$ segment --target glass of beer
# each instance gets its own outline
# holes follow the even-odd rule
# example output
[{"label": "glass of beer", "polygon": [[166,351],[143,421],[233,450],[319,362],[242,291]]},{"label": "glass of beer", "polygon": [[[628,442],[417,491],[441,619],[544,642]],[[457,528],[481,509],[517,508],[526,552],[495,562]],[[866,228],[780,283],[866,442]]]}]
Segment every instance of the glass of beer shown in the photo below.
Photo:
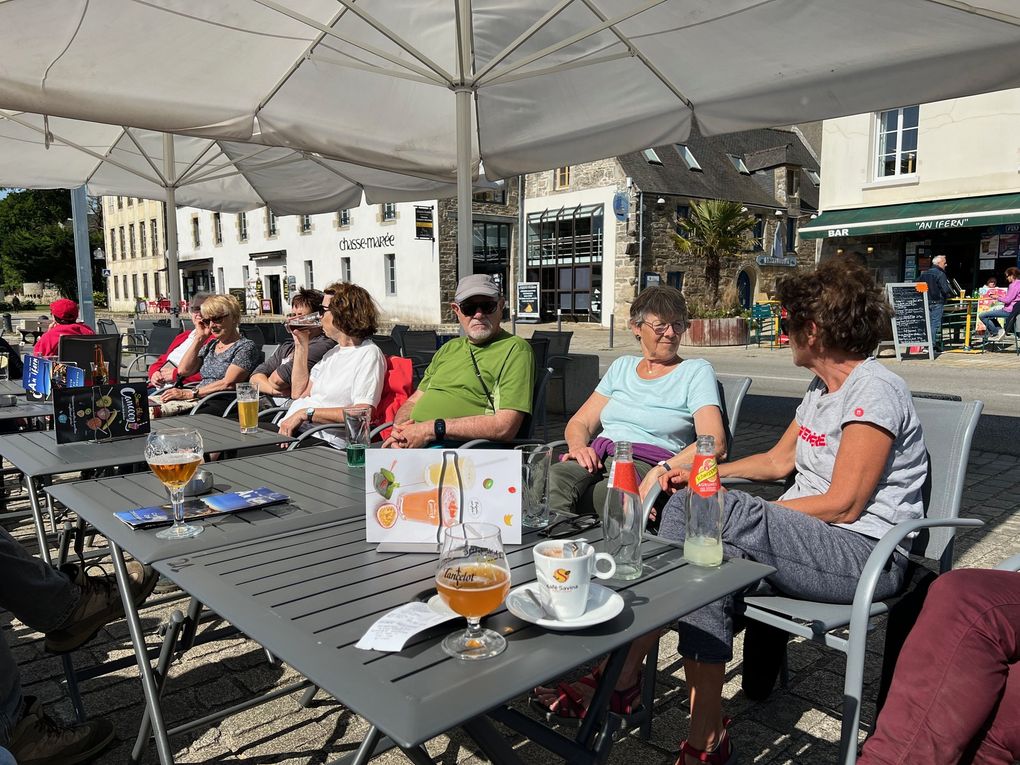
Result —
[{"label": "glass of beer", "polygon": [[510,571],[502,547],[499,527],[484,523],[465,523],[452,526],[445,531],[436,577],[437,589],[444,602],[455,612],[467,618],[468,629],[448,635],[442,643],[443,651],[456,658],[467,660],[486,659],[497,655],[507,648],[505,639],[497,632],[481,628],[480,623],[482,617],[496,610],[503,602],[510,589]]},{"label": "glass of beer", "polygon": [[237,409],[241,432],[246,434],[258,432],[259,390],[257,385],[250,383],[237,383],[236,388]]},{"label": "glass of beer", "polygon": [[179,539],[190,538],[203,532],[203,527],[184,523],[183,488],[192,478],[203,460],[203,441],[200,433],[195,429],[173,428],[150,433],[147,439],[144,455],[151,470],[168,489],[173,509],[174,526],[156,533],[156,537],[163,539]]}]

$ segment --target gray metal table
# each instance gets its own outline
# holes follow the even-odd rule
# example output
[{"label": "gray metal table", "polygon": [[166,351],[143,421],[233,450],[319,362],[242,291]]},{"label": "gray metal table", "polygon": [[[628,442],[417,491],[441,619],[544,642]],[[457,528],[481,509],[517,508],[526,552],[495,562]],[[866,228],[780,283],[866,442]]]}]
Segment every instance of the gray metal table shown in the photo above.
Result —
[{"label": "gray metal table", "polygon": [[21,401],[15,406],[0,407],[0,421],[14,419],[43,417],[52,415],[53,411],[52,404],[46,403],[37,403]]},{"label": "gray metal table", "polygon": [[23,396],[27,393],[22,386],[20,380],[0,380],[0,394],[7,394],[12,395]]},{"label": "gray metal table", "polygon": [[[482,662],[461,662],[446,656],[438,643],[454,627],[449,623],[415,638],[400,654],[362,651],[353,646],[379,616],[434,587],[435,555],[381,554],[365,541],[363,517],[356,521],[346,519],[262,539],[155,562],[155,567],[203,603],[371,723],[373,729],[353,760],[366,763],[386,735],[415,762],[431,762],[420,744],[461,724],[495,763],[518,762],[517,757],[484,716],[488,712],[571,761],[594,762],[605,755],[612,736],[597,736],[598,715],[590,714],[573,742],[502,706],[508,701],[575,667],[612,651],[613,656],[592,709],[604,708],[631,641],[725,595],[740,590],[774,571],[769,567],[743,560],[730,561],[715,570],[687,566],[678,547],[654,541],[645,545],[646,575],[617,587],[629,606],[616,618],[598,626],[570,633],[555,633],[522,621],[503,609],[484,622],[506,636],[510,645],[503,654]],[[530,546],[541,539],[530,533],[524,545],[507,549],[514,586],[535,580]],[[153,719],[159,716],[157,697],[147,694]]]},{"label": "gray metal table", "polygon": [[[59,475],[93,469],[142,464],[145,438],[141,437],[98,443],[83,442],[57,445],[53,431],[38,431],[0,436],[0,455],[24,474],[37,534],[40,557],[50,563],[50,557],[39,491],[41,481]],[[177,427],[197,428],[202,434],[206,454],[231,452],[257,447],[289,442],[294,440],[278,433],[260,429],[256,434],[241,434],[236,420],[200,414],[192,417],[156,419],[152,423],[153,431]]]}]

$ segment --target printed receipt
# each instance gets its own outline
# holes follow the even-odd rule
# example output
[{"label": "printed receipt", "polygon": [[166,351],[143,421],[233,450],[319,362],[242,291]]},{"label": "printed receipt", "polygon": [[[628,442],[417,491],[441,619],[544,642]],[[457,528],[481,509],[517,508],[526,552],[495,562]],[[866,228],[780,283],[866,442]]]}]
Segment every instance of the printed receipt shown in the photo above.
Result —
[{"label": "printed receipt", "polygon": [[411,637],[420,632],[451,619],[463,618],[454,613],[442,614],[432,610],[426,602],[412,602],[401,606],[387,613],[374,623],[356,645],[358,649],[384,651],[400,651]]}]

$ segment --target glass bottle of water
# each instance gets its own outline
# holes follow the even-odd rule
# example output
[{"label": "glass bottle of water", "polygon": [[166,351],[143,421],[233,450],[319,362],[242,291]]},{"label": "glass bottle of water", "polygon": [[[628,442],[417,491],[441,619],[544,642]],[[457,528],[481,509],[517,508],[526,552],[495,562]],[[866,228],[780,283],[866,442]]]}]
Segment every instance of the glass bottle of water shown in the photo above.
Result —
[{"label": "glass bottle of water", "polygon": [[684,557],[691,563],[702,566],[719,566],[723,558],[722,540],[723,500],[715,451],[715,438],[709,434],[697,438],[697,449],[690,472],[686,511],[686,535],[684,545]]},{"label": "glass bottle of water", "polygon": [[641,524],[643,519],[641,502],[638,491],[639,481],[632,454],[632,443],[618,440],[615,445],[614,460],[610,470],[609,485],[601,516],[603,531],[602,550],[613,556],[617,567],[614,579],[630,580],[638,578],[642,571],[641,542],[643,530]]}]

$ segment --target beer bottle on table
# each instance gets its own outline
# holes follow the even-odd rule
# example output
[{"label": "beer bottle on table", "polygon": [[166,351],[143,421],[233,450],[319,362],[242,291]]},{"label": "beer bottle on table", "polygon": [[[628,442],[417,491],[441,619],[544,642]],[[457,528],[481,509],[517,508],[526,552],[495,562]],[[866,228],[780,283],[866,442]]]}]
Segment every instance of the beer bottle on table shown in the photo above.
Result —
[{"label": "beer bottle on table", "polygon": [[110,381],[109,374],[107,365],[105,361],[101,345],[98,344],[94,346],[94,357],[92,365],[92,385],[107,385]]},{"label": "beer bottle on table", "polygon": [[616,572],[613,578],[626,580],[639,578],[642,571],[641,543],[643,514],[638,488],[639,484],[637,472],[633,462],[632,443],[618,440],[615,445],[614,460],[610,470],[609,485],[601,516],[603,531],[601,550],[612,555],[616,564]]},{"label": "beer bottle on table", "polygon": [[715,438],[709,434],[697,438],[697,449],[689,476],[686,512],[686,536],[684,544],[684,557],[692,564],[712,567],[720,565],[723,557],[722,542],[723,500],[717,462],[715,454]]}]

